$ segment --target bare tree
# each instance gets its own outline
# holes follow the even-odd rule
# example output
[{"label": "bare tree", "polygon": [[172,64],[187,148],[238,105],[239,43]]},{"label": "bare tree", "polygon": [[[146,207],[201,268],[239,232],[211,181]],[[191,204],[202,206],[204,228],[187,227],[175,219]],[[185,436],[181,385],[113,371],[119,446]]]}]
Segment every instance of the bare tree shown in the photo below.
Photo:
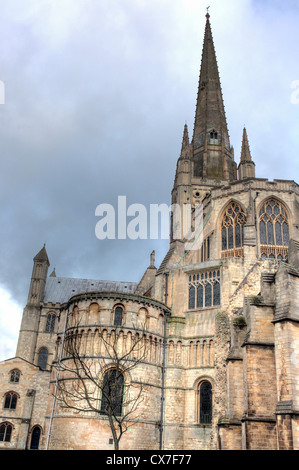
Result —
[{"label": "bare tree", "polygon": [[124,342],[124,328],[115,326],[111,331],[105,328],[99,328],[97,334],[97,343],[100,347],[98,352],[90,354],[86,342],[86,337],[79,331],[79,325],[77,325],[69,330],[65,340],[63,357],[56,366],[59,370],[59,380],[57,380],[56,399],[62,408],[67,408],[79,413],[87,413],[94,412],[98,417],[106,415],[112,433],[115,451],[119,449],[120,440],[125,432],[137,422],[145,388],[141,381],[131,381],[131,372],[142,362],[146,359],[147,351],[147,342],[145,329],[132,329],[133,334]]}]

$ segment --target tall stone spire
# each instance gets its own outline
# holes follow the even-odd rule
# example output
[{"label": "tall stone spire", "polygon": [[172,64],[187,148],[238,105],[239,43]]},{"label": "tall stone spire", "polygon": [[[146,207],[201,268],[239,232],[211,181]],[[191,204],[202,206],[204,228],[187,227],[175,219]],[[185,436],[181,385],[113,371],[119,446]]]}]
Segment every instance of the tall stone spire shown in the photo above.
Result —
[{"label": "tall stone spire", "polygon": [[217,62],[210,22],[210,15],[207,14],[199,82],[196,108],[193,137],[193,145],[194,175],[196,177],[207,179],[226,180],[233,180],[237,179],[236,165],[234,161],[233,151],[231,147],[228,130]]},{"label": "tall stone spire", "polygon": [[240,163],[238,169],[239,177],[240,181],[242,179],[251,178],[255,178],[255,165],[252,159],[249,145],[247,132],[245,127],[244,126],[243,133],[242,146]]}]

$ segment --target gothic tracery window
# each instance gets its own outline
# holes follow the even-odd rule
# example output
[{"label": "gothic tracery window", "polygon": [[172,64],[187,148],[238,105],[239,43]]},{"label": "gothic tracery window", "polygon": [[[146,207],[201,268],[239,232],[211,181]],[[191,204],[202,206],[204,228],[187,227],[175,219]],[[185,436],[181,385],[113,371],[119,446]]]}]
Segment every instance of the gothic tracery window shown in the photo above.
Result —
[{"label": "gothic tracery window", "polygon": [[189,302],[188,307],[189,309],[202,308],[207,308],[221,305],[220,304],[221,300],[220,293],[221,295],[220,276],[220,270],[211,271],[198,274],[194,274],[189,276]]},{"label": "gothic tracery window", "polygon": [[0,442],[10,442],[11,438],[12,430],[13,429],[11,424],[7,422],[5,422],[0,424]]},{"label": "gothic tracery window", "polygon": [[12,392],[8,392],[5,396],[4,407],[6,409],[16,409],[18,397],[16,393]]},{"label": "gothic tracery window", "polygon": [[244,225],[246,222],[246,215],[245,213],[239,204],[235,202],[231,202],[228,206],[223,216],[221,225],[222,243],[222,258],[231,257],[243,257],[244,254],[243,249],[243,240],[244,242],[243,229]]},{"label": "gothic tracery window", "polygon": [[264,202],[259,212],[260,251],[261,258],[277,259],[281,260],[286,259],[288,250],[289,238],[289,227],[288,216],[284,205],[274,198],[272,198]]}]

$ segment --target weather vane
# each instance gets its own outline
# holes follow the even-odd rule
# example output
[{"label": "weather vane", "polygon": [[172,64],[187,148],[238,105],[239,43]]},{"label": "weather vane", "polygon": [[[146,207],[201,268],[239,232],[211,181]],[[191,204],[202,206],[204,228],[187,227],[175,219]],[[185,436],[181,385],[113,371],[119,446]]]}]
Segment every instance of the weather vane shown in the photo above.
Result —
[{"label": "weather vane", "polygon": [[207,13],[206,17],[209,18],[210,17],[209,12],[210,6],[209,6],[205,9],[207,9]]}]

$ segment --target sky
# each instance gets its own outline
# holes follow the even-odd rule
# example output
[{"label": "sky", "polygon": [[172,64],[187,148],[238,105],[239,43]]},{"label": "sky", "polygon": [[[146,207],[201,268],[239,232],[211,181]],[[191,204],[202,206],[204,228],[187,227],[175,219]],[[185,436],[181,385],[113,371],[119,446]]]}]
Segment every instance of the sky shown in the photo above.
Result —
[{"label": "sky", "polygon": [[49,275],[55,267],[57,276],[138,282],[150,262],[150,253],[155,250],[157,268],[163,259],[169,246],[169,240],[99,240],[95,234],[97,219],[95,212],[98,204],[111,204],[117,209],[118,196],[126,196],[128,204],[171,204],[171,193],[185,122],[192,136],[206,12],[208,6],[219,68],[228,125],[237,163],[240,157],[243,127],[246,126],[257,178],[299,180],[299,60],[299,0],[207,0],[25,0],[0,0],[0,279],[0,360],[14,356],[23,308],[26,304],[34,257],[45,243],[50,262]]}]

